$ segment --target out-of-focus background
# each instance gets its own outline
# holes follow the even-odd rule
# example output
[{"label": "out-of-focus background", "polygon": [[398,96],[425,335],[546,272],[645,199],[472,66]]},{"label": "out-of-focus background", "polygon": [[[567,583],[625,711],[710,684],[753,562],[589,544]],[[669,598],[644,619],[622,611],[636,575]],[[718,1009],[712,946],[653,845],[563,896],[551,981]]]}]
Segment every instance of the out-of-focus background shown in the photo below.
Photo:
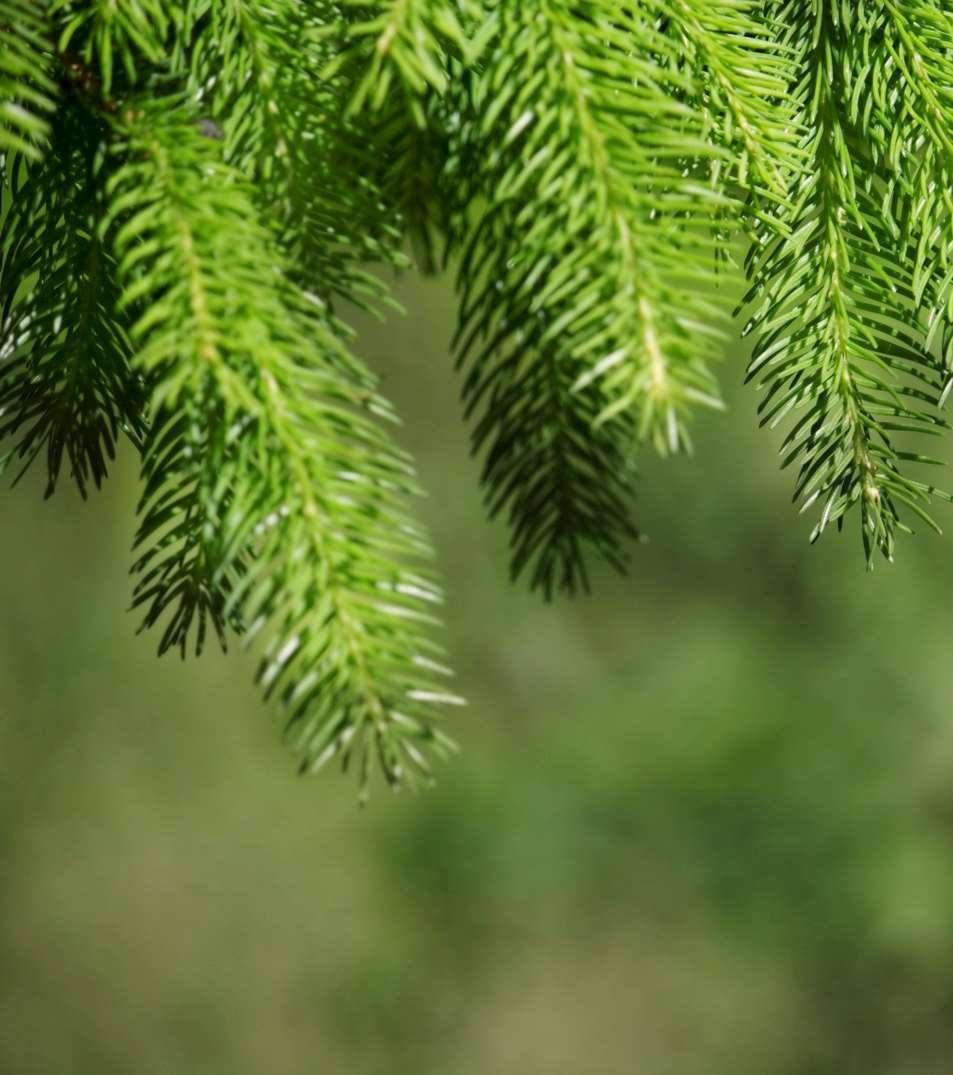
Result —
[{"label": "out-of-focus background", "polygon": [[403,442],[417,453],[448,592],[448,638],[470,708],[452,717],[463,751],[430,793],[392,798],[382,790],[360,811],[351,777],[299,778],[250,682],[250,660],[237,653],[186,664],[153,657],[154,638],[134,636],[126,572],[136,486],[135,462],[127,456],[106,489],[84,505],[68,488],[44,504],[38,477],[3,495],[0,637],[0,1073],[14,1075],[812,1075],[949,1075],[953,1067],[953,542],[924,534],[903,542],[898,564],[865,574],[858,534],[830,535],[812,550],[788,500],[792,476],[778,474],[773,438],[755,432],[753,391],[739,389],[745,352],[733,345],[722,371],[732,411],[697,422],[695,459],[645,463],[637,516],[653,540],[636,551],[628,579],[597,572],[592,598],[546,606],[507,583],[504,533],[484,519],[446,350],[454,314],[446,285],[406,279],[397,288],[411,315],[384,327],[361,324],[361,344],[406,416]]}]

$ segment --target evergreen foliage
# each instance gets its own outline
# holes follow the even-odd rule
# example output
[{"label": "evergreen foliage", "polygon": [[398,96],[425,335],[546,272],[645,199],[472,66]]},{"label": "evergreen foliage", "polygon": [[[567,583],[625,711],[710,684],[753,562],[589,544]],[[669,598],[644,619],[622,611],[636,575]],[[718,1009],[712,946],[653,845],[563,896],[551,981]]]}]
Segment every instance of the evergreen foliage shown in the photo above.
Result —
[{"label": "evergreen foliage", "polygon": [[133,600],[165,649],[201,650],[208,633],[261,640],[260,686],[278,700],[303,768],[353,760],[364,787],[374,763],[393,785],[430,774],[430,757],[450,749],[438,711],[458,699],[443,686],[428,539],[413,518],[414,468],[390,437],[394,417],[341,320],[347,303],[382,309],[390,300],[372,264],[454,266],[461,304],[456,352],[489,510],[506,516],[512,540],[512,570],[546,595],[585,588],[592,554],[623,568],[637,530],[629,512],[638,451],[689,451],[692,413],[722,406],[713,368],[731,321],[717,290],[745,240],[747,331],[756,336],[748,375],[762,388],[762,423],[786,426],[782,465],[796,465],[795,500],[815,514],[814,536],[855,516],[870,563],[918,519],[933,527],[932,501],[950,497],[924,478],[922,436],[940,434],[953,365],[953,7],[945,0],[644,0],[636,5],[558,0],[0,0],[0,432],[18,472],[45,451],[51,492],[65,463],[81,492],[103,480],[121,434],[140,451],[143,481]]},{"label": "evergreen foliage", "polygon": [[48,115],[55,108],[56,85],[47,62],[49,48],[47,12],[32,0],[3,0],[0,4],[0,29],[2,45],[0,52],[0,153],[17,152],[34,161],[40,157],[40,147],[49,131]]},{"label": "evergreen foliage", "polygon": [[[761,405],[762,421],[775,424],[791,415],[793,423],[783,443],[784,463],[800,464],[795,495],[807,508],[817,503],[821,511],[814,535],[857,508],[868,561],[876,548],[892,558],[897,529],[907,529],[902,508],[935,526],[928,509],[936,488],[909,473],[908,464],[932,462],[928,455],[896,445],[896,433],[937,434],[945,425],[937,409],[949,377],[944,311],[948,250],[942,140],[948,136],[928,102],[944,92],[942,58],[930,51],[920,54],[907,22],[930,43],[935,22],[901,4],[825,5],[797,1],[780,5],[777,19],[798,66],[793,92],[807,165],[794,184],[789,204],[776,211],[786,230],[772,234],[759,230],[748,261],[753,278],[754,325],[761,330],[749,371],[767,390]],[[919,5],[953,29],[953,11],[934,5]],[[912,90],[909,72],[915,62],[921,68]],[[937,71],[926,69],[931,56],[937,60]]]}]

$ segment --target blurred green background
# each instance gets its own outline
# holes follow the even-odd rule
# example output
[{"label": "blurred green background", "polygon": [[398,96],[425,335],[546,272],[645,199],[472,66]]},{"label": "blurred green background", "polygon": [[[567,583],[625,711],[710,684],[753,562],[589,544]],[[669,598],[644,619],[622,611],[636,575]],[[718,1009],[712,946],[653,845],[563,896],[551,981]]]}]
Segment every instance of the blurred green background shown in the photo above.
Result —
[{"label": "blurred green background", "polygon": [[644,463],[637,518],[653,539],[637,550],[628,579],[597,572],[592,598],[547,606],[507,584],[504,533],[484,519],[446,350],[454,315],[446,285],[406,279],[397,288],[411,316],[361,328],[361,344],[406,416],[403,442],[417,453],[448,592],[448,638],[469,707],[451,721],[464,750],[431,793],[393,797],[379,790],[362,812],[351,777],[298,778],[240,652],[185,664],[153,657],[154,638],[134,636],[126,572],[137,474],[127,456],[104,492],[83,505],[68,488],[44,504],[38,476],[4,497],[0,630],[0,1069],[2,1075],[299,1075],[950,1075],[953,1059],[953,544],[925,534],[902,543],[899,564],[866,575],[856,533],[807,546],[808,521],[794,517],[771,437],[755,432],[753,392],[739,389],[745,353],[733,345],[723,371],[732,411],[697,423],[695,459]]}]

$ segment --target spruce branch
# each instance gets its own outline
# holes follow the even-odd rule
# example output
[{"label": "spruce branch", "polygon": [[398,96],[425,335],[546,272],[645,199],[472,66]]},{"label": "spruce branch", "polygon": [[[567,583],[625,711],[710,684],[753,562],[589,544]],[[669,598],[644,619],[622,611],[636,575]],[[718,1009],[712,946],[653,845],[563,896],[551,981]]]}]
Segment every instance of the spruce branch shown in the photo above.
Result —
[{"label": "spruce branch", "polygon": [[[532,297],[518,287],[507,287],[506,269],[512,249],[501,250],[477,306],[485,314],[495,309],[495,293],[503,304],[529,296],[532,306],[525,312],[544,321],[547,339],[557,340],[560,351],[584,362],[590,371],[577,387],[598,383],[607,399],[599,414],[599,424],[634,415],[639,439],[649,440],[661,453],[680,450],[689,444],[685,419],[692,406],[719,406],[718,389],[708,369],[720,337],[718,308],[699,292],[712,281],[710,213],[727,204],[726,195],[686,175],[686,162],[722,155],[706,140],[699,113],[682,99],[695,93],[689,76],[678,69],[672,41],[656,29],[655,19],[639,10],[618,12],[610,20],[595,3],[584,9],[554,0],[515,9],[500,31],[512,45],[501,61],[509,78],[488,64],[479,108],[485,109],[482,136],[497,148],[487,170],[484,189],[495,193],[488,212],[512,212],[514,246],[533,262],[541,285]],[[464,302],[466,328],[489,329],[488,319],[469,325],[473,303]],[[570,302],[560,319],[548,317],[547,304]],[[512,310],[507,319],[514,324],[529,319]]]},{"label": "spruce branch", "polygon": [[52,55],[45,6],[35,0],[0,0],[0,154],[19,153],[30,159],[38,159],[49,131],[49,114],[54,110],[57,90],[52,70]]},{"label": "spruce branch", "polygon": [[419,127],[426,128],[426,114],[422,102],[430,91],[443,95],[451,84],[451,62],[455,57],[468,67],[474,64],[497,31],[494,12],[479,0],[344,0],[342,17],[336,25],[347,43],[325,69],[325,78],[350,66],[356,73],[349,108],[354,115],[366,108],[380,113],[397,94],[402,98]]},{"label": "spruce branch", "polygon": [[633,441],[646,440],[662,453],[688,448],[687,417],[692,408],[722,406],[709,364],[719,351],[723,318],[710,296],[716,263],[712,216],[733,206],[726,192],[696,176],[700,162],[728,161],[727,151],[710,140],[694,74],[680,62],[683,41],[660,31],[660,15],[685,16],[685,3],[604,12],[598,4],[578,5],[548,1],[500,9],[499,37],[508,47],[490,52],[471,81],[471,129],[463,131],[464,155],[480,163],[468,193],[477,219],[457,276],[461,294],[460,361],[468,370],[463,390],[469,413],[479,412],[473,444],[487,451],[483,476],[492,510],[509,509],[516,573],[537,555],[533,578],[548,594],[556,584],[572,591],[583,574],[581,550],[589,546],[619,566],[625,541],[635,533],[628,516]]},{"label": "spruce branch", "polygon": [[261,640],[260,687],[279,702],[304,769],[338,758],[368,778],[374,762],[392,784],[428,774],[432,757],[448,750],[438,712],[448,701],[432,615],[439,602],[427,538],[407,510],[416,490],[412,465],[386,431],[393,417],[340,318],[347,302],[378,309],[389,300],[369,262],[404,266],[408,243],[427,270],[455,262],[460,312],[455,350],[489,511],[508,519],[514,572],[547,595],[586,588],[590,554],[623,568],[636,530],[629,516],[636,452],[644,445],[666,454],[689,449],[694,412],[722,406],[712,367],[724,350],[727,317],[715,290],[742,234],[749,238],[748,331],[757,334],[748,375],[760,384],[762,424],[786,426],[782,463],[798,467],[794,499],[818,516],[813,536],[857,516],[869,563],[917,519],[933,526],[932,501],[950,498],[924,478],[923,436],[943,433],[942,406],[953,385],[953,10],[945,0],[647,0],[635,5],[596,0],[162,0],[0,0],[0,434],[22,464],[46,452],[50,492],[65,466],[83,491],[100,482],[123,434],[140,449],[143,476],[133,598],[146,626],[160,627],[159,649],[201,650],[209,634]]},{"label": "spruce branch", "polygon": [[135,86],[155,70],[166,70],[169,65],[168,49],[174,26],[193,5],[166,4],[161,0],[138,0],[118,3],[114,0],[49,0],[48,7],[56,27],[56,47],[61,54],[73,54],[93,73],[103,97],[110,98],[119,82],[119,89]]},{"label": "spruce branch", "polygon": [[800,57],[800,74],[794,92],[802,110],[811,168],[796,184],[787,237],[763,234],[748,260],[754,283],[749,299],[755,304],[749,328],[760,329],[749,372],[767,392],[760,406],[763,424],[775,425],[791,415],[794,422],[783,443],[784,464],[800,463],[795,495],[805,510],[817,504],[821,513],[813,537],[857,508],[869,564],[876,549],[892,559],[897,531],[910,529],[901,515],[906,510],[936,528],[928,507],[933,496],[948,496],[906,472],[910,463],[933,463],[931,457],[894,445],[895,434],[938,434],[945,425],[936,408],[945,384],[923,334],[913,266],[894,261],[895,237],[883,212],[885,179],[863,129],[852,122],[851,101],[844,75],[850,56],[850,26],[835,15],[835,9],[800,0],[783,4],[778,15]]},{"label": "spruce branch", "polygon": [[459,220],[462,203],[453,161],[459,144],[453,137],[459,128],[464,97],[460,89],[499,30],[494,5],[477,0],[384,0],[371,4],[350,0],[342,5],[341,17],[329,24],[324,35],[332,56],[322,69],[322,79],[337,86],[346,103],[345,119],[356,125],[376,162],[362,168],[359,174],[372,176],[382,202],[397,211],[402,234],[411,244],[418,267],[429,273],[446,264],[451,249],[459,243]]},{"label": "spruce branch", "polygon": [[915,297],[928,328],[928,347],[937,355],[944,370],[953,373],[953,309],[950,304],[951,256],[953,252],[953,125],[947,111],[953,103],[953,58],[950,54],[950,42],[953,38],[953,12],[944,4],[926,0],[903,4],[885,2],[860,11],[850,41],[855,57],[850,65],[852,122],[862,125],[885,182],[885,218],[903,260],[911,264]]},{"label": "spruce branch", "polygon": [[[224,135],[224,158],[255,182],[256,202],[271,224],[299,281],[328,300],[343,298],[358,305],[377,308],[388,301],[380,277],[366,270],[368,262],[403,264],[398,210],[386,201],[381,190],[381,165],[361,120],[346,118],[340,105],[344,90],[337,82],[316,77],[331,57],[330,42],[324,18],[325,5],[284,0],[226,0],[203,11],[188,32],[191,43],[189,84]],[[354,177],[342,184],[341,175]]]},{"label": "spruce branch", "polygon": [[430,550],[424,533],[407,515],[404,502],[415,490],[412,468],[373,418],[390,414],[368,374],[336,338],[323,305],[291,284],[269,232],[258,222],[252,189],[242,174],[217,158],[217,144],[201,137],[191,120],[167,102],[139,106],[125,117],[124,163],[114,181],[117,245],[127,304],[144,309],[132,330],[137,346],[136,364],[151,381],[156,436],[146,444],[146,490],[140,535],[139,592],[149,624],[172,608],[164,643],[184,645],[192,620],[239,618],[249,639],[266,636],[258,679],[266,695],[280,699],[303,769],[317,769],[333,757],[357,764],[363,789],[375,759],[391,785],[430,774],[423,747],[439,756],[451,745],[437,725],[437,708],[456,699],[440,683],[439,648],[428,635],[440,594],[424,564]]},{"label": "spruce branch", "polygon": [[797,118],[789,105],[789,90],[794,74],[793,52],[778,40],[779,27],[763,4],[740,0],[651,0],[659,18],[665,18],[684,46],[686,63],[700,88],[700,105],[719,144],[732,149],[731,167],[741,190],[750,189],[773,202],[785,199],[791,183],[791,173],[803,168],[803,155],[798,136]]},{"label": "spruce branch", "polygon": [[27,168],[10,159],[7,192],[12,204],[4,220],[0,250],[0,438],[12,444],[2,461],[5,467],[12,459],[22,464],[21,474],[42,451],[47,454],[47,495],[53,494],[65,458],[82,496],[91,484],[101,485],[121,434],[138,444],[144,428],[142,381],[129,370],[129,342],[116,308],[118,295],[112,254],[103,245],[97,230],[106,211],[105,187],[109,169],[105,156],[107,130],[99,118],[80,109],[65,109],[54,118],[45,159]]}]

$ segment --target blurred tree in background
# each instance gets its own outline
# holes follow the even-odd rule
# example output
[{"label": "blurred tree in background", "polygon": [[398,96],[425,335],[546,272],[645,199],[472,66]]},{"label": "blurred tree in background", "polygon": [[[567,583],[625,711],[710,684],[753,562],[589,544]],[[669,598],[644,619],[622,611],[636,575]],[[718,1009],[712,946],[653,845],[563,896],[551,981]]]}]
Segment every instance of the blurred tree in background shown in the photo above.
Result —
[{"label": "blurred tree in background", "polygon": [[452,404],[456,389],[440,342],[451,335],[451,301],[442,286],[406,280],[397,291],[414,316],[385,328],[362,320],[359,341],[408,420],[403,434],[433,495],[423,506],[442,553],[454,647],[471,705],[453,725],[466,750],[434,792],[356,807],[335,782],[296,782],[235,655],[195,663],[161,662],[113,611],[127,593],[123,562],[135,468],[129,457],[105,492],[83,506],[66,495],[44,504],[33,487],[7,495],[0,655],[0,1071],[18,1075],[302,1075],[320,1070],[345,1075],[948,1075],[953,1065],[953,743],[949,603],[953,566],[942,541],[912,542],[900,564],[866,577],[849,542],[832,542],[808,556],[803,532],[784,526],[789,491],[770,450],[744,420],[755,400],[737,389],[745,356],[731,351],[725,367],[734,422],[715,417],[698,424],[696,460],[667,462],[664,481],[647,465],[639,515],[649,535],[626,580],[596,577],[594,598],[547,607],[505,585],[498,567],[506,535],[486,522]]}]

